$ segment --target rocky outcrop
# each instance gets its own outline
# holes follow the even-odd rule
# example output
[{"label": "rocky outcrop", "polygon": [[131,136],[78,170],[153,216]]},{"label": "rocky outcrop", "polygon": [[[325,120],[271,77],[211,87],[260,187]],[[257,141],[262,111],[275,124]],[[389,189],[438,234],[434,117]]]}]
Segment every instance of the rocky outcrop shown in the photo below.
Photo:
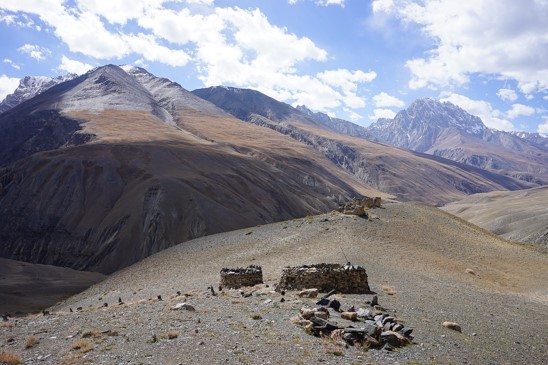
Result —
[{"label": "rocky outcrop", "polygon": [[316,288],[320,291],[324,292],[328,292],[332,290],[343,293],[350,293],[361,294],[370,292],[366,271],[363,267],[349,264],[344,265],[334,264],[327,264],[307,265],[295,267],[287,267],[283,269],[279,283],[275,290],[299,290],[307,288]]}]

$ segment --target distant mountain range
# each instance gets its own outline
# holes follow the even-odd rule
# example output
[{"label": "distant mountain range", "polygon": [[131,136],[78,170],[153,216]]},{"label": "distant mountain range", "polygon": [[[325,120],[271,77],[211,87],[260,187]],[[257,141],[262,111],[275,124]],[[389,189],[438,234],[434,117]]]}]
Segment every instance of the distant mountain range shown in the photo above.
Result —
[{"label": "distant mountain range", "polygon": [[[142,68],[108,65],[62,82],[23,82],[10,99],[11,105],[0,117],[0,257],[110,273],[163,249],[199,236],[328,211],[356,196],[378,196],[405,201],[416,200],[439,206],[477,192],[523,189],[543,184],[546,154],[539,143],[511,134],[498,134],[485,128],[479,119],[450,104],[443,104],[429,99],[421,101],[393,123],[382,121],[367,129],[346,121],[310,111],[305,107],[294,108],[253,90],[217,87],[188,91],[170,80],[154,76]],[[429,128],[427,124],[439,119],[435,115],[450,119]],[[418,131],[424,132],[429,143],[423,144]],[[520,155],[509,148],[514,145],[523,148]],[[405,149],[387,145],[406,142]],[[382,140],[393,133],[401,136],[392,140]],[[416,113],[431,117],[423,122]],[[455,141],[453,154],[448,141]],[[459,137],[466,147],[458,145]]]}]

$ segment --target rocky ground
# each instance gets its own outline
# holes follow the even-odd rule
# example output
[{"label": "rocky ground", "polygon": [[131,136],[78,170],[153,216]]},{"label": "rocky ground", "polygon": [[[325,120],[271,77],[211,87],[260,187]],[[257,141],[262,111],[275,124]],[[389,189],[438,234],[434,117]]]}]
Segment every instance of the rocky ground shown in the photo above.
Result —
[{"label": "rocky ground", "polygon": [[[369,220],[333,213],[200,238],[164,251],[119,272],[84,292],[50,308],[50,314],[16,318],[0,323],[0,352],[18,355],[25,364],[304,364],[311,363],[346,364],[544,364],[548,358],[547,329],[548,260],[545,254],[508,242],[437,209],[411,203],[397,203],[373,210]],[[326,262],[347,262],[366,266],[371,289],[378,296],[380,304],[403,324],[414,328],[412,345],[392,351],[339,346],[330,339],[311,336],[292,321],[304,305],[313,306],[317,299],[299,298],[295,292],[279,293],[272,291],[284,266]],[[250,264],[262,265],[265,283],[254,287],[237,290],[218,291],[219,273],[222,267],[246,266]],[[346,295],[336,294],[332,298],[340,300],[344,308],[351,306],[367,308],[374,294]],[[458,322],[463,332],[453,331],[441,325],[445,321]],[[184,301],[196,311],[171,308]],[[341,324],[345,321],[333,314],[332,319]],[[217,295],[212,295],[209,286],[213,286]]]}]

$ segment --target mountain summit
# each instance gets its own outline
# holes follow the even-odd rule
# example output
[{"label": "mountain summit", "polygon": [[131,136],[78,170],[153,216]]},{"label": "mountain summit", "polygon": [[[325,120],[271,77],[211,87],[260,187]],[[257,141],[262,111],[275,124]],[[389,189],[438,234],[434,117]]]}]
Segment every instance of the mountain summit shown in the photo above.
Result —
[{"label": "mountain summit", "polygon": [[441,102],[429,98],[415,100],[407,109],[401,111],[392,119],[380,119],[369,127],[370,132],[376,140],[420,152],[427,152],[437,143],[441,136],[449,130],[481,138],[487,129],[479,117],[471,115],[459,107],[449,102]]},{"label": "mountain summit", "polygon": [[419,99],[414,102],[406,109],[401,111],[392,119],[380,119],[368,128],[374,140],[411,150],[441,157],[536,184],[541,185],[548,184],[548,150],[542,142],[542,138],[523,138],[518,134],[493,130],[486,127],[479,117],[470,114],[454,104],[447,102],[442,102],[432,99]]}]

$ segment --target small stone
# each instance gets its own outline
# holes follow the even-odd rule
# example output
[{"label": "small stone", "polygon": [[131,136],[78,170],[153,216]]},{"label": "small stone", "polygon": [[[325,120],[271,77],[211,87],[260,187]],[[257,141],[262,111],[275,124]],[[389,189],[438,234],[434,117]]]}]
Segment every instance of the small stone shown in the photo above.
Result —
[{"label": "small stone", "polygon": [[280,300],[280,302],[285,302],[285,298],[284,300],[283,296]]},{"label": "small stone", "polygon": [[162,301],[162,296],[160,295],[157,296],[158,301]]},{"label": "small stone", "polygon": [[447,328],[455,331],[462,332],[461,327],[458,323],[449,321],[446,321],[442,323],[443,326]]},{"label": "small stone", "polygon": [[264,305],[268,304],[272,302],[272,299],[267,299],[263,302],[263,306]]},{"label": "small stone", "polygon": [[300,313],[303,318],[305,319],[309,319],[314,316],[315,312],[316,314],[316,310],[317,309],[304,307],[300,309]]},{"label": "small stone", "polygon": [[393,327],[392,330],[397,332],[402,330],[404,327],[403,325],[399,324],[396,323]]},{"label": "small stone", "polygon": [[383,307],[379,305],[375,305],[373,306],[376,311],[378,311],[383,312],[387,310]]},{"label": "small stone", "polygon": [[299,292],[298,295],[299,297],[314,298],[318,296],[318,289],[314,288],[310,288],[312,289],[306,289]]},{"label": "small stone", "polygon": [[373,314],[371,310],[367,309],[359,308],[357,312],[358,317],[361,318],[372,318],[372,314]]},{"label": "small stone", "polygon": [[315,313],[314,311],[314,316],[320,318],[327,320],[329,317],[329,316],[328,312],[322,311],[316,311]]},{"label": "small stone", "polygon": [[321,298],[317,303],[316,301],[316,305],[320,305],[324,306],[329,304],[330,300],[327,298]]},{"label": "small stone", "polygon": [[409,345],[411,342],[408,338],[397,332],[391,331],[385,331],[381,333],[381,342],[385,343],[389,343],[391,345],[395,347],[406,346],[404,345]]},{"label": "small stone", "polygon": [[399,331],[405,336],[408,337],[410,337],[412,332],[413,332],[413,329],[412,328],[405,327]]},{"label": "small stone", "polygon": [[476,273],[474,272],[475,271],[469,268],[468,268],[464,271],[467,271],[465,272],[472,275],[476,275]]},{"label": "small stone", "polygon": [[188,304],[183,302],[184,303],[178,303],[172,307],[171,306],[171,310],[183,310],[192,311],[196,311],[196,309],[192,306]]},{"label": "small stone", "polygon": [[333,308],[336,311],[340,311],[341,303],[337,300],[331,300],[330,302],[329,300],[328,306],[329,308]]},{"label": "small stone", "polygon": [[341,318],[344,319],[352,321],[357,321],[358,316],[357,313],[358,312],[342,312],[341,314]]},{"label": "small stone", "polygon": [[375,307],[373,306],[378,305],[378,296],[376,295],[374,295],[371,301],[370,306]]}]

